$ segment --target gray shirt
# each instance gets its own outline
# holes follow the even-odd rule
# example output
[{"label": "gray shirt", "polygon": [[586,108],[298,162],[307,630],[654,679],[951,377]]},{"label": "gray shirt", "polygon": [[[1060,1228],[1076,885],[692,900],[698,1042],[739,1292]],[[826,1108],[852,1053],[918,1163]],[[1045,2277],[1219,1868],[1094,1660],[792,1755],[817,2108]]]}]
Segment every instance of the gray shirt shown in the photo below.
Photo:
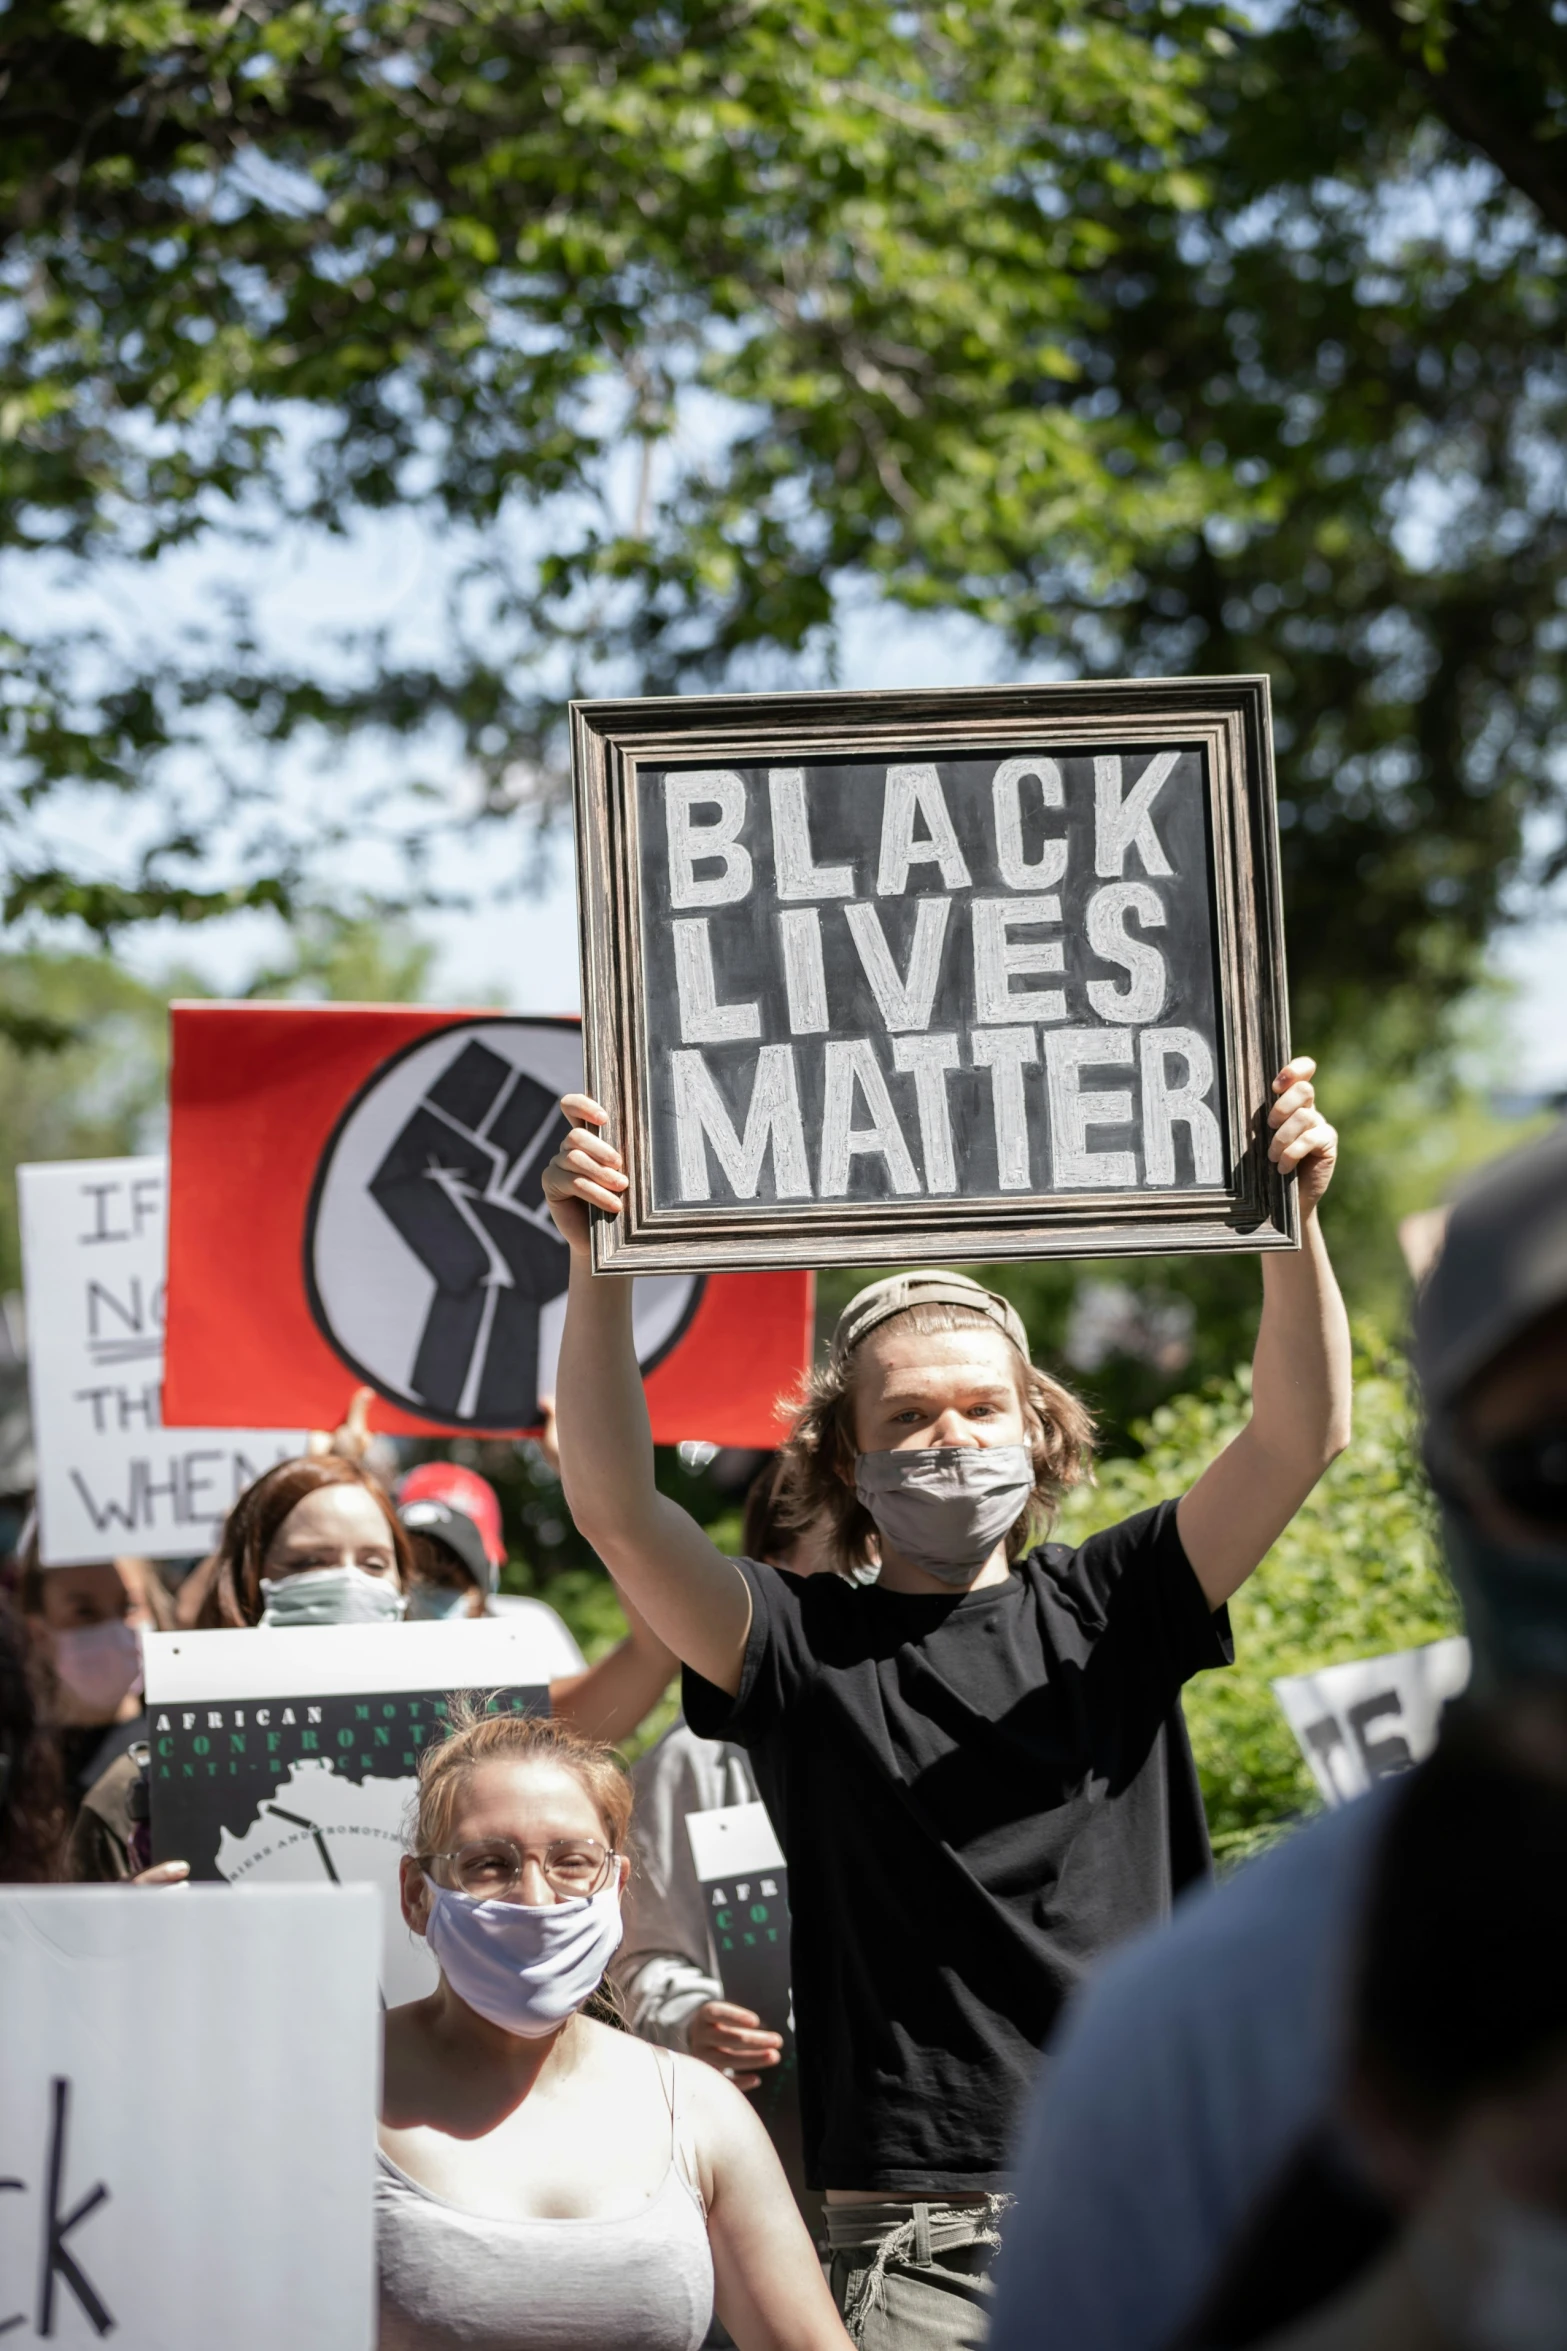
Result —
[{"label": "gray shirt", "polygon": [[700,1739],[680,1718],[634,1766],[633,1870],[623,1905],[625,1934],[611,1971],[633,2032],[646,2039],[684,2051],[691,2019],[702,2006],[723,1996],[706,1904],[695,1868],[685,1823],[688,1813],[755,1801],[756,1788],[745,1753],[730,1743]]},{"label": "gray shirt", "polygon": [[1016,2207],[1006,2225],[990,2351],[1160,2351],[1195,2310],[1244,2219],[1296,2146],[1326,2116],[1338,2082],[1346,1979],[1364,1884],[1391,1794],[1386,1782],[1365,1798],[1313,1821],[1217,1887],[1188,1896],[1167,1925],[1139,1937],[1106,1962],[1074,2004],[1033,2098],[1019,2156]]}]

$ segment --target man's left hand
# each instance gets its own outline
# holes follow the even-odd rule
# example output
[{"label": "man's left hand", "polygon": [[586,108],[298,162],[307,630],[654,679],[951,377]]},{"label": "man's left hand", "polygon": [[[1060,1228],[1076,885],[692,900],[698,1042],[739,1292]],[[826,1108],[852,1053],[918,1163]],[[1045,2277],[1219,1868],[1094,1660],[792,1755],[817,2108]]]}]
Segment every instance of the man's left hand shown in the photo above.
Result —
[{"label": "man's left hand", "polygon": [[1317,1066],[1311,1058],[1300,1055],[1283,1068],[1272,1083],[1275,1099],[1267,1118],[1272,1133],[1268,1158],[1285,1174],[1295,1173],[1302,1214],[1310,1214],[1318,1206],[1330,1183],[1336,1162],[1339,1138],[1336,1130],[1326,1122],[1317,1106],[1313,1081]]}]

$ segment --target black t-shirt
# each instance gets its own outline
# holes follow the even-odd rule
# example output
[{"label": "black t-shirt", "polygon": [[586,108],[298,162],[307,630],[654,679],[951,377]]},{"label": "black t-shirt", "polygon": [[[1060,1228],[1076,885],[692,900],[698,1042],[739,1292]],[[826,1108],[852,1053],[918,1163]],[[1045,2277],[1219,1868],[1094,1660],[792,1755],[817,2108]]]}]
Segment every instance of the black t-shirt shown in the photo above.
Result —
[{"label": "black t-shirt", "polygon": [[904,1596],[822,1574],[805,1579],[742,1560],[755,1611],[735,1699],[686,1669],[685,1709],[694,1731],[744,1746],[786,1854],[793,1925],[793,1983],[808,2178],[813,2186],[909,2193],[997,2186],[1039,2050],[1084,1966],[1114,1940],[1165,1913],[1174,1892],[1209,1866],[1205,1822],[1177,1692],[1194,1672],[1231,1661],[1227,1616],[1211,1611],[1184,1554],[1171,1501],[1091,1537],[1078,1549],[1050,1543],[1025,1556],[1004,1583],[951,1598]]}]

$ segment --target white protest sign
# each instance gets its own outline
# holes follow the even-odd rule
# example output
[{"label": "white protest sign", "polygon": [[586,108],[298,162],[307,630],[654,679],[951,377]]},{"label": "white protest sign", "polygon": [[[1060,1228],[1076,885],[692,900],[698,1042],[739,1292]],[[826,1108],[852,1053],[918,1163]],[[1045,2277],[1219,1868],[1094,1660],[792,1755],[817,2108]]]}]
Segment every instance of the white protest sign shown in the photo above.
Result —
[{"label": "white protest sign", "polygon": [[23,1165],[18,1175],[42,1562],[47,1565],[103,1560],[122,1554],[172,1558],[210,1550],[233,1499],[264,1469],[303,1450],[303,1431],[164,1428],[160,1413],[165,1307],[167,1162],[160,1156]]},{"label": "white protest sign", "polygon": [[1408,1650],[1329,1667],[1311,1674],[1277,1679],[1271,1684],[1327,1805],[1338,1806],[1366,1792],[1376,1780],[1405,1771],[1428,1755],[1435,1744],[1443,1705],[1466,1686],[1470,1668],[1469,1644],[1464,1638],[1452,1638]]},{"label": "white protest sign", "polygon": [[0,1894],[0,2332],[14,2346],[49,2340],[71,2351],[112,2335],[118,2351],[369,2351],[374,2338],[374,2119],[379,2067],[375,1904],[363,1891],[335,1899],[300,1887],[243,1903],[216,1889],[124,1894],[93,1888],[5,1887]]},{"label": "white protest sign", "polygon": [[399,1869],[421,1752],[445,1735],[447,1699],[457,1691],[483,1692],[497,1711],[548,1712],[548,1683],[580,1669],[580,1653],[555,1614],[540,1606],[535,1617],[143,1635],[153,1857],[185,1859],[198,1879],[220,1878],[248,1890],[286,1883],[374,1886],[382,1902],[381,1983],[389,2006],[432,1991],[437,1971],[424,1942],[407,1929],[400,1912]]}]

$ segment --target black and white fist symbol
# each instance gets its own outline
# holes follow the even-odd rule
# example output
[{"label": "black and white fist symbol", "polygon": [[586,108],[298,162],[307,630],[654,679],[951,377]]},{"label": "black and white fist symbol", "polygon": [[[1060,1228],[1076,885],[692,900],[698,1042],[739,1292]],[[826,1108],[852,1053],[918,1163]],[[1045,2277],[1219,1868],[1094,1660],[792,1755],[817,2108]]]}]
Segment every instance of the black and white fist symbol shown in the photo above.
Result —
[{"label": "black and white fist symbol", "polygon": [[[583,1083],[580,1029],[575,1022],[499,1014],[456,1018],[424,1031],[373,1067],[343,1112],[317,1169],[304,1239],[307,1289],[317,1326],[348,1369],[389,1401],[433,1422],[478,1431],[510,1432],[538,1424],[538,1390],[553,1390],[569,1259],[544,1205],[541,1178],[563,1132],[557,1101]],[[687,1328],[704,1285],[696,1276],[638,1277],[633,1286],[633,1339],[644,1370],[659,1362]]]},{"label": "black and white fist symbol", "polygon": [[529,1423],[537,1417],[540,1309],[566,1289],[569,1257],[544,1205],[541,1175],[567,1129],[549,1090],[478,1041],[468,1043],[415,1108],[369,1183],[369,1192],[437,1283],[412,1368],[412,1384],[432,1415],[490,1425]]}]

